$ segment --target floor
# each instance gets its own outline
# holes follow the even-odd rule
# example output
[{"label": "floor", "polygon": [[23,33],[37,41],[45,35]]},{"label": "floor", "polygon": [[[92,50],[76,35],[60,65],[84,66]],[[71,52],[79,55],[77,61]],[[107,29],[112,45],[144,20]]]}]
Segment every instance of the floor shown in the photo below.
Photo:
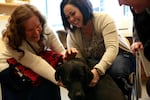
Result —
[{"label": "floor", "polygon": [[61,96],[62,94],[61,99],[62,100],[70,100],[68,97],[68,92],[65,88],[61,87],[60,90],[61,88]]},{"label": "floor", "polygon": [[145,86],[146,82],[147,81],[143,81],[142,84],[143,84],[142,87],[141,98],[138,99],[140,100],[150,100],[150,97],[148,97]]}]

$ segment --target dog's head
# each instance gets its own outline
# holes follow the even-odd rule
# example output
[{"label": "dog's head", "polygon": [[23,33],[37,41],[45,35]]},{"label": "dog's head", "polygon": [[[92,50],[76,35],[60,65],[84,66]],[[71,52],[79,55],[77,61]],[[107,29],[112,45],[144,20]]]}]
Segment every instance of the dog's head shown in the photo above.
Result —
[{"label": "dog's head", "polygon": [[56,68],[55,78],[57,81],[61,81],[65,86],[68,90],[68,96],[69,96],[71,100],[84,100],[85,93],[84,91],[91,81],[93,77],[93,75],[90,69],[87,64],[83,61],[79,59],[73,59],[71,60],[70,60],[61,65],[62,66],[57,69]]}]

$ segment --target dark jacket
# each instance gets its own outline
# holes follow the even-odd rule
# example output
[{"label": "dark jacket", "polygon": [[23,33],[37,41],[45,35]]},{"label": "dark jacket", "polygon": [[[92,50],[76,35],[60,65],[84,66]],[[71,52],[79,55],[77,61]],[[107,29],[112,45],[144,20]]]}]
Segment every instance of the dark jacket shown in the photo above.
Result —
[{"label": "dark jacket", "polygon": [[150,61],[150,51],[149,53],[150,49],[150,8],[147,8],[145,11],[139,14],[137,14],[134,12],[135,11],[131,9],[133,15],[134,25],[133,30],[134,34],[133,36],[135,37],[132,37],[136,40],[134,41],[141,41],[144,47],[144,54],[146,58]]}]

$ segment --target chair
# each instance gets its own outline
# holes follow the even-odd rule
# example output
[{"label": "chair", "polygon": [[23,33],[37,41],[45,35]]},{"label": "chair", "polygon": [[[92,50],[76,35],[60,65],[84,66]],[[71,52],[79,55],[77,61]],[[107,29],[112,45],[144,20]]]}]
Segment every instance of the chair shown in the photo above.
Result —
[{"label": "chair", "polygon": [[58,36],[58,37],[66,50],[67,47],[66,42],[67,32],[64,30],[57,30],[56,32]]}]

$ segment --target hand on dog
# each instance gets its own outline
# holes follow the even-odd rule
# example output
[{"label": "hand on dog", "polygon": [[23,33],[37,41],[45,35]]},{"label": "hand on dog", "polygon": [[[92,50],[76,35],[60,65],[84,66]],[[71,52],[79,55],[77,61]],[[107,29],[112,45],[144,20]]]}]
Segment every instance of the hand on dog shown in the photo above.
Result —
[{"label": "hand on dog", "polygon": [[75,58],[75,57],[78,52],[79,51],[75,48],[68,48],[65,53],[64,57],[62,57],[66,60],[67,60]]},{"label": "hand on dog", "polygon": [[65,88],[65,86],[60,80],[59,82],[58,80],[57,85]]},{"label": "hand on dog", "polygon": [[100,76],[96,69],[95,68],[90,71],[93,73],[93,79],[92,79],[90,84],[89,85],[90,87],[94,87],[96,85],[100,78]]}]

